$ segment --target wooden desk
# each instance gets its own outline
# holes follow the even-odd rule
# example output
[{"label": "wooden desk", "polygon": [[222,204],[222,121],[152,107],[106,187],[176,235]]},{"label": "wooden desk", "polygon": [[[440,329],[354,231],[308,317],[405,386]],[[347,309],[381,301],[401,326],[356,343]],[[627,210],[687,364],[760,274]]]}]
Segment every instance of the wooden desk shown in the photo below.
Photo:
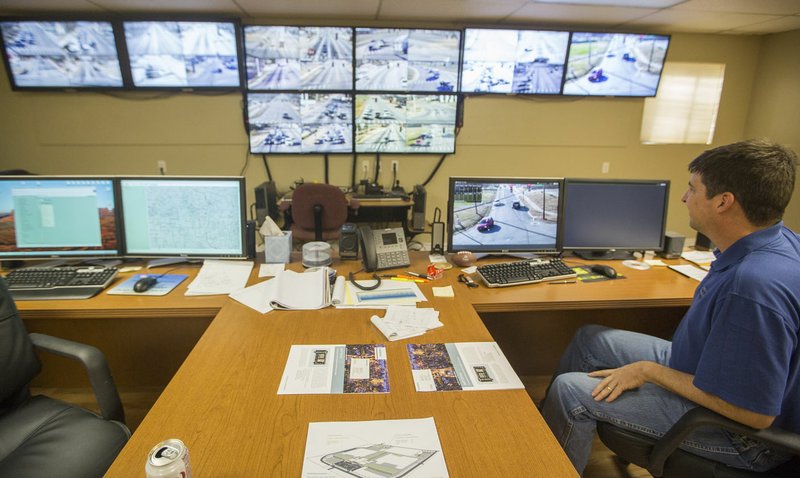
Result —
[{"label": "wooden desk", "polygon": [[[578,476],[524,390],[484,392],[416,393],[404,348],[407,343],[483,341],[493,340],[475,310],[507,311],[522,308],[532,311],[556,308],[588,310],[597,307],[637,308],[655,305],[688,305],[696,283],[668,270],[625,271],[630,279],[588,284],[582,283],[553,286],[544,284],[504,289],[469,289],[455,281],[458,270],[450,270],[441,280],[420,286],[430,301],[424,305],[439,309],[444,326],[420,337],[389,343],[368,321],[374,310],[273,311],[265,316],[229,299],[107,473],[109,477],[139,476],[149,448],[168,437],[180,437],[189,447],[196,476],[300,476],[309,421],[344,421],[434,417],[450,476],[540,476],[545,477]],[[276,395],[279,382],[291,344],[346,344],[351,343],[386,343],[387,347],[391,394],[369,395]],[[457,299],[433,298],[431,286],[454,285]],[[420,270],[424,259],[416,254],[413,269]],[[340,273],[358,265],[337,265]]]}]

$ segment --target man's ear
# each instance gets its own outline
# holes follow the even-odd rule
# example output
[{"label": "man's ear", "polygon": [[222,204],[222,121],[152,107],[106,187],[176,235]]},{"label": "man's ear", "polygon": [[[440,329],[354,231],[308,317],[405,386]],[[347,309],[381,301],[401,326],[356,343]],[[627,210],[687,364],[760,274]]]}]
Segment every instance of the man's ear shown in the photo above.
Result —
[{"label": "man's ear", "polygon": [[725,212],[731,208],[736,203],[736,199],[732,192],[724,192],[719,194],[717,199],[716,206],[718,212]]}]

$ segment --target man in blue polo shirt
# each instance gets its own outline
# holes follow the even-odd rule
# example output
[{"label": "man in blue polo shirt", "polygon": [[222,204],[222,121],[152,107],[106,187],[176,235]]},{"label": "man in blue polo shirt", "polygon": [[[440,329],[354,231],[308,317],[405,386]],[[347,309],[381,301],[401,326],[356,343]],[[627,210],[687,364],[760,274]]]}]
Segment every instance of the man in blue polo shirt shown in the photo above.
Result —
[{"label": "man in blue polo shirt", "polygon": [[[789,149],[761,140],[750,140],[708,150],[689,163],[689,187],[682,199],[688,209],[691,227],[709,237],[718,248],[709,273],[696,290],[692,304],[675,333],[671,342],[641,334],[595,326],[582,327],[567,347],[541,408],[542,414],[580,474],[588,462],[596,421],[605,421],[656,437],[662,436],[685,412],[699,405],[755,428],[777,427],[800,434],[800,236],[784,226],[781,220],[794,188],[797,155]],[[787,461],[790,457],[743,437],[716,429],[701,429],[681,445],[684,450],[734,466],[760,472]]]}]

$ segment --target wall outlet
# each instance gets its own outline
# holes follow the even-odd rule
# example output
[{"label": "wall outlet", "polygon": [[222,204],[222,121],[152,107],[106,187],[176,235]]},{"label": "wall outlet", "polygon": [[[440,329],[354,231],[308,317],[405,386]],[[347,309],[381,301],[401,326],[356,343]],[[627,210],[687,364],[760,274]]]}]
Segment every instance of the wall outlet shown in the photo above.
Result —
[{"label": "wall outlet", "polygon": [[610,170],[610,162],[603,162],[601,168],[601,173],[606,174],[608,174]]},{"label": "wall outlet", "polygon": [[166,161],[160,159],[157,163],[159,174],[163,175],[166,174],[167,170],[166,165]]},{"label": "wall outlet", "polygon": [[363,177],[367,177],[369,172],[369,162],[366,160],[362,160],[361,166],[362,168],[362,175]]}]

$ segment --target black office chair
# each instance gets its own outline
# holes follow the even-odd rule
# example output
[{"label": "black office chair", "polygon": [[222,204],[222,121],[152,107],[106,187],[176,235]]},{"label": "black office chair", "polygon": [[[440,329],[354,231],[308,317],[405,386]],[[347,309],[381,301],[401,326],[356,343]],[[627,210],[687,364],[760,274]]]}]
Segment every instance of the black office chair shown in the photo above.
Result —
[{"label": "black office chair", "polygon": [[349,202],[341,189],[333,185],[314,183],[307,183],[297,187],[293,193],[290,205],[282,206],[283,209],[289,207],[292,219],[291,231],[294,238],[302,242],[315,241],[326,241],[338,239],[340,235],[340,228],[347,221],[348,209],[357,210],[359,206],[358,201],[354,199]]},{"label": "black office chair", "polygon": [[[97,348],[41,334],[28,334],[22,322],[4,281],[0,278],[0,478],[52,477],[67,478],[102,477],[131,435],[124,423],[124,413],[120,399],[103,354]],[[87,371],[103,417],[84,409],[40,395],[31,396],[27,385],[42,368],[33,348],[81,361]]]},{"label": "black office chair", "polygon": [[[702,407],[696,407],[688,412],[661,438],[657,439],[622,428],[606,422],[598,422],[597,430],[601,441],[625,463],[633,463],[646,469],[655,477],[670,477],[683,478],[687,477],[740,478],[779,478],[800,476],[800,435],[777,429],[757,430],[729,419]],[[717,427],[755,439],[776,449],[792,454],[793,458],[788,462],[766,472],[756,472],[730,467],[723,464],[688,452],[677,447],[696,429],[709,426]]]}]

